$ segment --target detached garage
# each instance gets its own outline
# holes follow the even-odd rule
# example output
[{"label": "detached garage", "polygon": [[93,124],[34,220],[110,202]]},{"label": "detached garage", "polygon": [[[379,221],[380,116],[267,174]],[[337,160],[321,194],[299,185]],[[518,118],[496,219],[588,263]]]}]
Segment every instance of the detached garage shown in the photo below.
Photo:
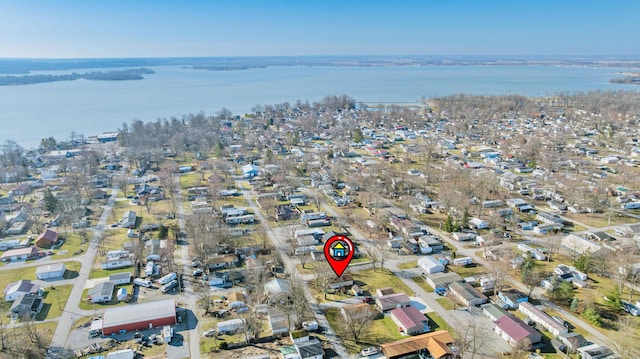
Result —
[{"label": "detached garage", "polygon": [[176,324],[176,307],[174,299],[163,300],[131,305],[110,309],[105,312],[103,317],[102,330],[103,335],[109,335],[123,331],[127,332],[132,331],[161,327],[165,325],[172,325]]},{"label": "detached garage", "polygon": [[444,265],[434,258],[429,256],[426,256],[419,259],[418,262],[419,267],[423,269],[426,273],[431,274],[445,271],[445,269]]},{"label": "detached garage", "polygon": [[59,263],[51,264],[37,267],[36,271],[36,275],[37,279],[43,280],[54,279],[58,279],[63,278],[66,271],[66,266],[64,262]]}]

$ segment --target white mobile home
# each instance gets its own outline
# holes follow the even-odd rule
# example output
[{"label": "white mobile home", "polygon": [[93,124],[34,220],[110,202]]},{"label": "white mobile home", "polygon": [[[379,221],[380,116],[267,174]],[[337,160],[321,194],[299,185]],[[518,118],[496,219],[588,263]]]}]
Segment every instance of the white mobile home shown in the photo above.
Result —
[{"label": "white mobile home", "polygon": [[66,266],[64,262],[58,263],[45,265],[37,267],[36,271],[36,275],[37,279],[43,280],[54,279],[62,279],[66,271]]}]

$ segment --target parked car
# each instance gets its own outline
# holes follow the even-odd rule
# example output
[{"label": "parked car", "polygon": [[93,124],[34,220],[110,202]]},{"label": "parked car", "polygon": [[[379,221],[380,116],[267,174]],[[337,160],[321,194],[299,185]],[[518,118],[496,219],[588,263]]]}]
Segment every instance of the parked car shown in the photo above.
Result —
[{"label": "parked car", "polygon": [[370,356],[379,353],[379,349],[376,347],[366,347],[368,348],[364,348],[360,353],[361,355],[366,356]]},{"label": "parked car", "polygon": [[373,303],[374,301],[375,300],[371,297],[369,296],[365,296],[367,297],[362,298],[362,303]]},{"label": "parked car", "polygon": [[194,270],[192,274],[194,277],[198,277],[203,275],[203,273],[204,273],[202,269],[197,269],[195,270]]},{"label": "parked car", "polygon": [[204,334],[205,337],[211,337],[215,336],[216,331],[214,330],[216,329],[210,329],[204,332]]}]

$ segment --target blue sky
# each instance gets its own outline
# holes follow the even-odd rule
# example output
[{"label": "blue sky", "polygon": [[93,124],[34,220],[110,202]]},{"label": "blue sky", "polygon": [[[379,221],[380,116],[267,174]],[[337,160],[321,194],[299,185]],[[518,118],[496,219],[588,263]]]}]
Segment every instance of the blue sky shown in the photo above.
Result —
[{"label": "blue sky", "polygon": [[562,0],[517,1],[446,0],[430,1],[352,1],[346,0],[298,1],[267,0],[257,1],[136,1],[0,0],[0,57],[133,57],[319,55],[621,55],[640,55],[640,1],[576,1]]}]

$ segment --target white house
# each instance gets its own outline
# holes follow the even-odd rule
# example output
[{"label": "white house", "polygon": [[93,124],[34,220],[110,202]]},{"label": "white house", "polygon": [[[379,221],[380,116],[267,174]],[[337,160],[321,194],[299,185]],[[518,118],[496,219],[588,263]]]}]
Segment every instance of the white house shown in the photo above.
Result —
[{"label": "white house", "polygon": [[241,318],[235,318],[237,319],[233,319],[217,323],[217,327],[218,333],[233,333],[239,330],[240,330],[244,329],[245,325],[244,320]]},{"label": "white house", "polygon": [[430,256],[424,256],[419,259],[418,262],[419,267],[423,269],[426,273],[431,274],[439,272],[444,272],[445,270],[445,266],[437,260],[434,258]]},{"label": "white house", "polygon": [[60,262],[62,263],[57,263],[45,265],[37,267],[36,271],[36,275],[37,279],[43,280],[54,279],[58,279],[63,278],[66,271],[66,266],[64,262]]},{"label": "white house", "polygon": [[550,316],[543,311],[539,309],[534,305],[528,302],[523,302],[518,305],[518,310],[529,317],[530,319],[544,328],[556,337],[557,337],[561,334],[567,333],[569,330],[559,323]]},{"label": "white house", "polygon": [[114,292],[115,286],[112,282],[107,281],[100,283],[93,288],[89,290],[88,295],[92,303],[102,303],[111,301]]},{"label": "white house", "polygon": [[474,228],[479,229],[488,229],[489,227],[489,223],[478,218],[474,217],[475,218],[471,218],[469,222],[472,224]]},{"label": "white house", "polygon": [[7,302],[16,300],[20,296],[26,294],[38,294],[41,290],[40,285],[34,283],[29,280],[22,280],[8,284],[4,291],[5,300]]},{"label": "white house", "polygon": [[129,210],[124,213],[119,223],[120,223],[120,227],[125,228],[132,228],[135,226],[136,222],[137,215],[135,211],[133,211]]},{"label": "white house", "polygon": [[116,285],[120,285],[127,284],[131,283],[132,275],[130,272],[122,272],[124,273],[119,273],[113,274],[109,276],[109,281]]}]

